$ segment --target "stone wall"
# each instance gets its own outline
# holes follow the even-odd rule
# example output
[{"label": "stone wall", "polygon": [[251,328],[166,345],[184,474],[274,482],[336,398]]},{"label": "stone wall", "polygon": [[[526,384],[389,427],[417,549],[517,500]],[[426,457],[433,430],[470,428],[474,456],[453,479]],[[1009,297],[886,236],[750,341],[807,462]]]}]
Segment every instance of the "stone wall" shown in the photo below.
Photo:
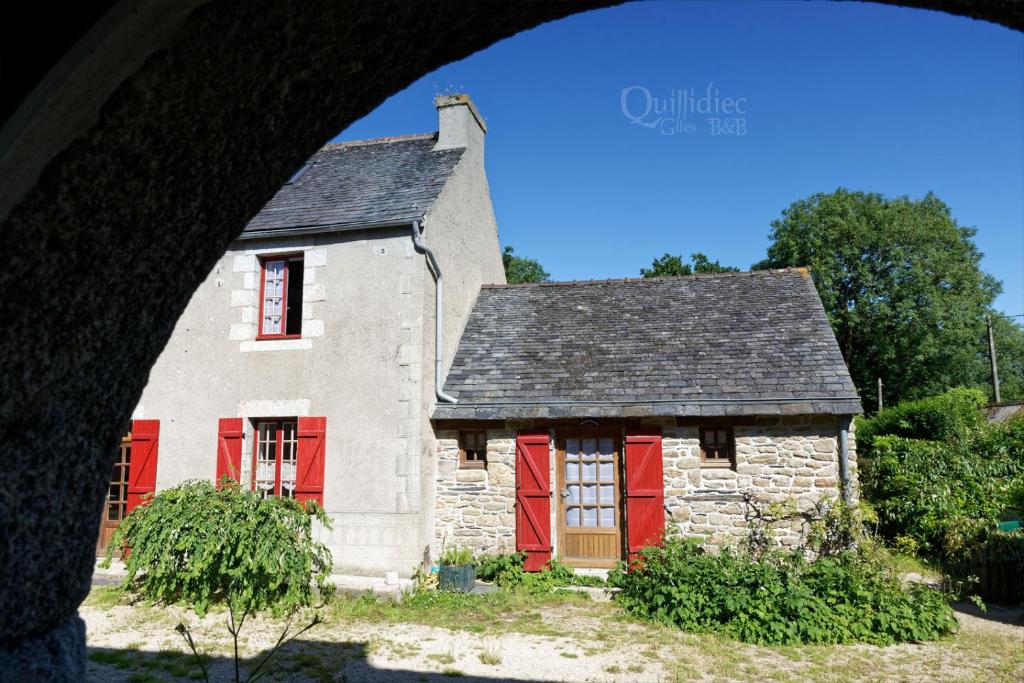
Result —
[{"label": "stone wall", "polygon": [[[736,458],[734,467],[702,467],[698,427],[663,427],[663,450],[666,529],[676,528],[685,536],[702,538],[716,546],[736,543],[746,535],[751,511],[746,495],[761,503],[795,501],[804,512],[822,498],[839,496],[838,434],[839,422],[835,416],[800,416],[796,417],[759,418],[755,424],[734,427]],[[467,546],[490,554],[515,552],[515,430],[488,430],[487,469],[459,469],[458,431],[438,432],[433,557],[438,557],[442,547]],[[793,545],[800,539],[800,526],[775,525],[772,533],[782,545]],[[850,443],[851,480],[856,494],[856,448],[851,424]],[[553,498],[552,539],[558,555],[555,507],[558,500]],[[553,452],[551,478],[555,481]]]},{"label": "stone wall", "polygon": [[[835,417],[803,417],[759,418],[755,425],[734,427],[736,454],[734,466],[727,468],[702,466],[698,427],[665,428],[663,434],[666,528],[674,526],[685,536],[700,537],[715,545],[735,543],[746,534],[748,516],[753,511],[745,499],[745,494],[762,503],[794,501],[805,512],[823,497],[837,497],[839,493],[838,422]],[[774,528],[773,534],[782,545],[791,545],[799,541],[799,525]],[[851,481],[857,482],[855,446],[851,430],[850,443]]]},{"label": "stone wall", "polygon": [[488,432],[486,469],[460,469],[458,435],[456,431],[443,431],[438,434],[437,449],[438,459],[436,472],[435,539],[432,553],[435,559],[444,547],[465,546],[489,553],[510,553],[515,551],[515,432],[492,430]]}]

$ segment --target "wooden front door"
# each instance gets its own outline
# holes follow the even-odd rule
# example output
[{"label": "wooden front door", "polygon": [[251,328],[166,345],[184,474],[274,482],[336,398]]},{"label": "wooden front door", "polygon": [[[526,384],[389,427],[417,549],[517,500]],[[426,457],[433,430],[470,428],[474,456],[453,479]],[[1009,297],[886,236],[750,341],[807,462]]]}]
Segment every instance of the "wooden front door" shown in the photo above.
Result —
[{"label": "wooden front door", "polygon": [[564,562],[576,567],[613,567],[622,557],[622,530],[623,524],[620,467],[620,439],[618,433],[605,431],[559,432],[557,455],[557,485],[559,543],[560,553]]},{"label": "wooden front door", "polygon": [[104,503],[97,543],[97,555],[105,555],[113,533],[126,515],[128,489],[131,458],[131,435],[129,434],[122,438],[117,457],[113,467],[107,495]]}]

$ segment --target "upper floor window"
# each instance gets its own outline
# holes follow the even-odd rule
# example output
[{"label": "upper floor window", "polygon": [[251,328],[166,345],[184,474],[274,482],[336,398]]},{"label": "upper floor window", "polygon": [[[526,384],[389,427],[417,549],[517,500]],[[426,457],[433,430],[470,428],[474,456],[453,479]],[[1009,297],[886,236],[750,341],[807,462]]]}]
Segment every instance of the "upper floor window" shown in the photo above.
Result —
[{"label": "upper floor window", "polygon": [[700,440],[702,459],[702,464],[706,466],[729,467],[733,465],[735,458],[734,434],[732,427],[708,427],[700,429]]},{"label": "upper floor window", "polygon": [[262,497],[273,496],[295,498],[296,468],[298,443],[297,432],[297,422],[293,419],[287,420],[260,421],[256,423],[256,438],[253,473],[254,488]]},{"label": "upper floor window", "polygon": [[460,432],[460,455],[459,464],[460,468],[486,468],[486,457],[487,443],[486,432],[482,430],[469,430]]},{"label": "upper floor window", "polygon": [[259,338],[301,337],[303,279],[304,263],[302,255],[267,257],[261,259],[261,289],[259,327]]}]

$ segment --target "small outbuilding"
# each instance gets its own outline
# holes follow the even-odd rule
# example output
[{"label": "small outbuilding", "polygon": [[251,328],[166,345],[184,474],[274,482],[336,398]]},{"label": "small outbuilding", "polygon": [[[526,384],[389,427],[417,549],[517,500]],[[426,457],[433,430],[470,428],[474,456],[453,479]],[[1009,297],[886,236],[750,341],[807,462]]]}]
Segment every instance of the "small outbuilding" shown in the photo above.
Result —
[{"label": "small outbuilding", "polygon": [[809,272],[803,269],[662,278],[483,286],[468,319],[443,391],[458,401],[438,404],[431,415],[438,439],[435,508],[435,545],[469,545],[487,552],[521,550],[529,552],[528,567],[538,567],[553,555],[577,567],[608,567],[661,536],[669,524],[685,534],[722,544],[747,532],[747,501],[796,499],[805,509],[821,498],[853,490],[857,465],[850,420],[862,407]]}]

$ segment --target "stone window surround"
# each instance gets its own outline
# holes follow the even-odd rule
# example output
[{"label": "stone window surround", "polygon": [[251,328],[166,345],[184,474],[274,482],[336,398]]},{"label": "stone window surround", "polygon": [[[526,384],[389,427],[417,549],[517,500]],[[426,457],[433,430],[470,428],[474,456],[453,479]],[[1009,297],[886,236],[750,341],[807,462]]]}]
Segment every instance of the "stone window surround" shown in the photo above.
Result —
[{"label": "stone window surround", "polygon": [[[232,274],[241,275],[241,282],[235,282],[239,287],[231,290],[231,308],[238,309],[237,318],[230,324],[229,339],[239,342],[239,351],[246,352],[294,350],[307,350],[313,347],[314,339],[324,335],[325,325],[323,319],[315,317],[315,304],[326,300],[326,286],[317,280],[326,265],[326,248],[313,242],[298,243],[286,240],[278,240],[234,253],[232,257]],[[300,253],[304,256],[302,332],[301,338],[291,339],[264,339],[257,341],[259,306],[259,298],[262,270],[259,257]]]},{"label": "stone window surround", "polygon": [[286,417],[307,417],[311,415],[311,399],[258,399],[238,402],[237,416],[243,418],[241,470],[240,476],[244,486],[251,487],[253,470],[253,463],[255,436],[254,422],[261,419],[266,419]]}]

